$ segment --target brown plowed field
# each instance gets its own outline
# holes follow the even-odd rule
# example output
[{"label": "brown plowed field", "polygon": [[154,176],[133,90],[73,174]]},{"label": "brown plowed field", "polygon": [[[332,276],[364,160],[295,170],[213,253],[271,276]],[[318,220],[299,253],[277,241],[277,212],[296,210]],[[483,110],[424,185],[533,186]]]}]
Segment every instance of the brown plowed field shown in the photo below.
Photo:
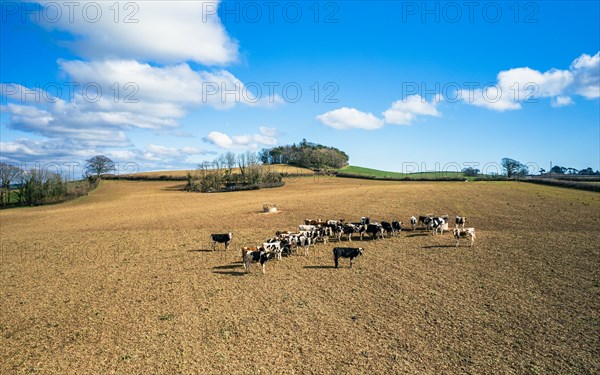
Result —
[{"label": "brown plowed field", "polygon": [[[600,373],[600,194],[515,182],[477,183],[414,183],[308,177],[291,180],[281,189],[215,194],[184,193],[175,182],[134,182],[106,181],[87,197],[61,205],[0,211],[0,373],[102,374],[106,373],[225,374],[323,373],[328,374],[454,373]],[[351,270],[343,259],[341,269],[332,269],[331,245],[317,245],[308,257],[298,255],[267,263],[267,274],[261,275],[256,267],[246,275],[239,261],[239,246],[260,243],[279,229],[293,230],[307,218],[358,220],[362,216],[407,222],[409,216],[428,213],[466,216],[478,235],[475,247],[455,247],[450,234],[435,237],[422,231],[403,231],[401,237],[375,241],[352,241],[366,251]],[[234,232],[235,247],[227,251],[209,252],[209,233]],[[259,213],[265,203],[276,203],[281,212],[272,215]]]}]

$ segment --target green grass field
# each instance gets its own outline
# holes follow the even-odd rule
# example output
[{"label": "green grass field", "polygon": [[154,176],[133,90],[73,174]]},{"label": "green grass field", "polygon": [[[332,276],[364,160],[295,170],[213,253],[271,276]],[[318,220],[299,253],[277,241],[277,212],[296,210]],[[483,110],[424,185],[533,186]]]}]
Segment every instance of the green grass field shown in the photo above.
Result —
[{"label": "green grass field", "polygon": [[430,172],[408,173],[391,172],[355,166],[348,166],[338,170],[338,172],[353,174],[358,175],[370,176],[378,178],[391,178],[400,179],[408,177],[410,178],[421,179],[450,178],[460,178],[465,177],[462,172]]}]

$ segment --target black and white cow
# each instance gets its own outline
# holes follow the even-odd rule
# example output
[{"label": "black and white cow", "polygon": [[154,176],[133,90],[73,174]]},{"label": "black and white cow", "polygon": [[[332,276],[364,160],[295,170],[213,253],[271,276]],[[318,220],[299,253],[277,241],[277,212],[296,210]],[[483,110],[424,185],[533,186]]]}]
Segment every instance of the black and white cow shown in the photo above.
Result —
[{"label": "black and white cow", "polygon": [[384,238],[384,229],[381,224],[377,223],[371,223],[373,224],[368,224],[362,227],[359,232],[360,232],[360,236],[361,240],[362,240],[365,233],[369,235],[372,239],[377,239],[377,237]]},{"label": "black and white cow", "polygon": [[361,217],[360,224],[365,225],[371,224],[370,223],[370,218],[368,217]]},{"label": "black and white cow", "polygon": [[335,268],[339,268],[338,267],[339,258],[350,258],[350,268],[352,268],[354,258],[363,255],[364,248],[339,247],[335,247],[333,250],[334,262]]},{"label": "black and white cow", "polygon": [[275,240],[267,240],[267,242],[263,243],[263,248],[268,252],[272,252],[277,260],[281,260],[282,258],[282,252],[281,241]]},{"label": "black and white cow", "polygon": [[217,242],[218,243],[224,243],[225,245],[225,250],[228,250],[228,248],[232,240],[232,233],[228,233],[226,234],[211,234],[212,246],[212,250],[215,251]]},{"label": "black and white cow", "polygon": [[265,250],[265,249],[261,247],[256,250],[252,251],[245,251],[243,256],[244,260],[244,265],[246,272],[250,272],[252,262],[258,262],[261,267],[261,271],[264,275],[265,271],[265,263],[271,259],[274,254]]},{"label": "black and white cow", "polygon": [[453,231],[454,238],[456,239],[456,247],[458,247],[461,238],[465,238],[470,239],[471,243],[470,242],[470,247],[472,247],[476,238],[475,229],[476,228],[469,228],[463,229],[455,228]]},{"label": "black and white cow", "polygon": [[331,228],[327,226],[323,226],[325,227],[318,228],[316,231],[316,237],[314,238],[314,242],[321,241],[325,244],[328,244],[330,236],[334,235],[333,234],[332,228]]},{"label": "black and white cow", "polygon": [[303,233],[293,233],[288,236],[288,241],[290,249],[295,248],[302,247],[304,250],[304,255],[308,255],[309,246],[312,244],[312,238]]},{"label": "black and white cow", "polygon": [[466,217],[462,217],[457,215],[455,219],[455,228],[457,228],[460,226],[463,230],[466,222]]},{"label": "black and white cow", "polygon": [[415,216],[411,216],[410,220],[410,224],[411,224],[412,231],[414,231],[417,225],[417,220]]},{"label": "black and white cow", "polygon": [[396,221],[392,221],[392,225],[393,233],[394,235],[398,234],[399,235],[402,229],[402,222]]},{"label": "black and white cow", "polygon": [[347,235],[348,239],[348,241],[352,242],[352,235],[355,233],[359,233],[361,226],[359,226],[352,224],[346,224],[341,227],[341,230],[338,235],[338,241],[341,241],[341,238],[342,234]]},{"label": "black and white cow", "polygon": [[433,217],[429,223],[429,227],[432,231],[432,235],[434,235],[439,232],[441,234],[443,234],[444,228],[444,224],[446,224],[446,222],[444,218],[440,217]]}]

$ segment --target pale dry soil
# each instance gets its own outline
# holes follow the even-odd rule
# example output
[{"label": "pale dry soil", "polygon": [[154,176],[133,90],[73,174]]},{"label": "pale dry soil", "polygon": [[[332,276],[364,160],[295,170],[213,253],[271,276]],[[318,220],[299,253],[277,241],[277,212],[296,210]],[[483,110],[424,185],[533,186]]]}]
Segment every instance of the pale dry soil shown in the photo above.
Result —
[{"label": "pale dry soil", "polygon": [[[176,182],[105,182],[89,196],[61,205],[0,211],[0,373],[91,374],[109,373],[258,374],[525,373],[600,373],[599,267],[600,261],[600,194],[524,183],[448,183],[391,182],[307,177],[288,180],[286,187],[259,191],[213,194],[185,193]],[[352,270],[345,259],[340,269],[333,269],[332,248],[337,244],[317,245],[308,256],[297,255],[268,263],[265,276],[255,268],[245,275],[239,259],[239,246],[257,244],[279,230],[293,230],[306,218],[358,220],[361,216],[407,222],[410,216],[427,213],[464,215],[477,232],[476,247],[455,246],[450,234],[434,236],[423,231],[403,231],[400,237],[374,241],[352,241],[352,245],[366,248]],[[209,251],[209,233],[234,232],[235,244],[229,251]],[[281,212],[272,215],[259,213],[265,203],[276,203]]]}]

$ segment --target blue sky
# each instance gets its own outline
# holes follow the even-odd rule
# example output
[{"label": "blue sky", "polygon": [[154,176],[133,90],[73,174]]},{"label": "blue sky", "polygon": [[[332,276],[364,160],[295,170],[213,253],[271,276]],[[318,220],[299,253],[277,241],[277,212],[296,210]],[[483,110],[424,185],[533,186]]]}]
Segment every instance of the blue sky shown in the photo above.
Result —
[{"label": "blue sky", "polygon": [[350,154],[350,164],[395,171],[450,169],[477,162],[479,169],[508,157],[548,169],[550,163],[577,168],[600,168],[600,7],[598,1],[476,2],[349,1],[293,2],[233,1],[59,2],[2,2],[0,67],[1,97],[1,161],[16,163],[81,163],[92,155],[104,154],[121,164],[134,163],[142,170],[188,169],[225,151],[240,152],[307,140],[337,147]]}]

